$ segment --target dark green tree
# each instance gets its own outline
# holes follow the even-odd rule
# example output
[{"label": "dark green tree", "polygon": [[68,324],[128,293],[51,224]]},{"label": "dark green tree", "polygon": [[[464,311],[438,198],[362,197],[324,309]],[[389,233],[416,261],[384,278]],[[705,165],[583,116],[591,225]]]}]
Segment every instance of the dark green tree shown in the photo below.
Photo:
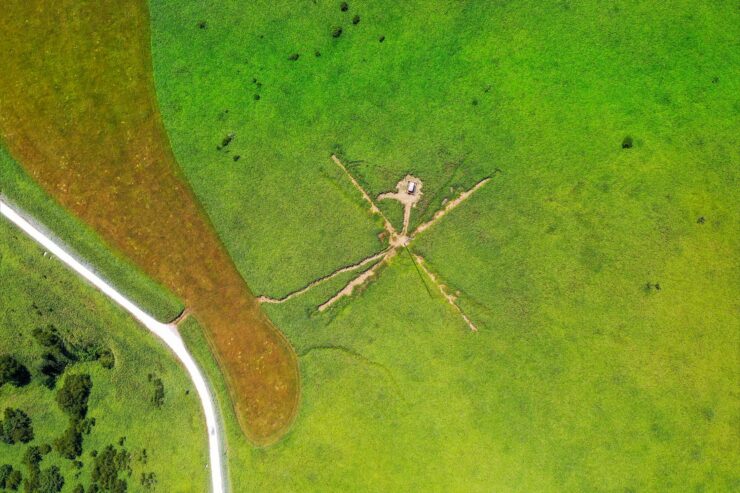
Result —
[{"label": "dark green tree", "polygon": [[77,422],[71,422],[69,426],[61,436],[54,441],[54,447],[59,454],[68,459],[73,460],[80,456],[82,453],[82,446],[83,440],[82,435],[78,430]]},{"label": "dark green tree", "polygon": [[85,418],[88,408],[88,401],[92,386],[92,381],[90,376],[85,374],[78,374],[76,375],[71,375],[65,379],[64,385],[58,392],[56,398],[59,407],[72,418],[76,420],[81,420]]},{"label": "dark green tree", "polygon": [[26,413],[19,409],[6,408],[4,414],[4,420],[0,421],[0,440],[8,444],[23,443],[27,443],[34,438],[34,434],[32,425],[32,421]]},{"label": "dark green tree", "polygon": [[57,493],[61,491],[65,482],[64,478],[61,474],[59,469],[57,466],[53,466],[44,470],[39,474],[38,487],[38,493]]},{"label": "dark green tree", "polygon": [[20,363],[11,355],[4,355],[0,357],[0,388],[7,383],[9,383],[17,387],[24,386],[30,382],[30,374],[27,368]]}]

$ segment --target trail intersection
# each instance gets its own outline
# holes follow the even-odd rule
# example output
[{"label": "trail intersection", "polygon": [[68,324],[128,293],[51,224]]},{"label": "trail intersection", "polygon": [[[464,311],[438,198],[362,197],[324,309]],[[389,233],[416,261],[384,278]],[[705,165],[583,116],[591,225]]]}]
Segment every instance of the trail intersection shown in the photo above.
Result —
[{"label": "trail intersection", "polygon": [[490,178],[483,179],[470,189],[462,193],[456,198],[447,202],[433,215],[432,219],[418,226],[412,233],[408,232],[412,210],[421,198],[423,185],[422,181],[414,176],[408,175],[397,184],[396,191],[379,194],[377,200],[398,200],[404,207],[403,227],[400,234],[375,203],[370,195],[359,183],[336,155],[331,155],[332,159],[343,171],[368,204],[372,214],[380,216],[389,239],[389,246],[385,249],[350,265],[342,267],[331,273],[315,280],[304,287],[281,298],[259,297],[258,301],[262,303],[283,303],[310,290],[318,285],[328,281],[343,273],[358,270],[372,263],[370,268],[355,276],[336,293],[317,307],[321,313],[343,298],[351,296],[355,289],[368,283],[388,261],[394,257],[403,249],[408,250],[412,259],[441,293],[443,297],[458,313],[472,331],[477,331],[477,327],[463,311],[457,302],[457,296],[449,292],[448,287],[439,280],[439,276],[432,272],[422,257],[409,251],[409,247],[417,235],[430,228],[448,213],[470,197],[479,189],[489,182]]}]

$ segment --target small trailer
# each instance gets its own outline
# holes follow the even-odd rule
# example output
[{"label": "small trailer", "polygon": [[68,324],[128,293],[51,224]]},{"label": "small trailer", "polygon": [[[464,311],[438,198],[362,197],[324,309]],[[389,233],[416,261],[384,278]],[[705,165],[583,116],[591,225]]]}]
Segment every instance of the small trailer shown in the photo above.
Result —
[{"label": "small trailer", "polygon": [[414,195],[416,191],[416,183],[412,181],[409,181],[407,187],[407,194],[412,195]]}]

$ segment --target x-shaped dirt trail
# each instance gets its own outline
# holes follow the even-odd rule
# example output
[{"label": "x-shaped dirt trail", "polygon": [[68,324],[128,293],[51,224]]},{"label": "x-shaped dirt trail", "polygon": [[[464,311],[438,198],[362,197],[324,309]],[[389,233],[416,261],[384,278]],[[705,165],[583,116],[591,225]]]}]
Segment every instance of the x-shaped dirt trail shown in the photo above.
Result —
[{"label": "x-shaped dirt trail", "polygon": [[[408,246],[417,235],[437,223],[440,219],[467,199],[479,189],[489,182],[491,178],[485,178],[456,198],[447,202],[433,216],[431,220],[418,226],[411,234],[407,233],[412,210],[421,198],[423,185],[418,178],[408,175],[396,185],[397,192],[384,193],[378,196],[378,200],[398,200],[404,207],[403,229],[400,234],[377,206],[371,197],[356,180],[336,155],[331,155],[332,159],[343,171],[369,205],[371,213],[380,216],[383,221],[384,227],[389,236],[389,246],[385,249],[350,265],[342,267],[331,273],[315,280],[304,287],[281,298],[271,298],[263,295],[257,299],[262,303],[282,303],[302,294],[316,286],[332,279],[341,274],[357,270],[374,262],[372,266],[349,281],[344,287],[318,307],[319,311],[323,312],[342,298],[350,296],[356,288],[366,284],[378,272],[380,268],[404,248],[408,250]],[[449,292],[449,290],[430,269],[422,257],[409,252],[412,259],[439,290],[444,298],[459,314],[472,331],[477,331],[477,327],[463,311],[457,303],[457,296]],[[407,192],[410,182],[416,187],[413,193]]]}]

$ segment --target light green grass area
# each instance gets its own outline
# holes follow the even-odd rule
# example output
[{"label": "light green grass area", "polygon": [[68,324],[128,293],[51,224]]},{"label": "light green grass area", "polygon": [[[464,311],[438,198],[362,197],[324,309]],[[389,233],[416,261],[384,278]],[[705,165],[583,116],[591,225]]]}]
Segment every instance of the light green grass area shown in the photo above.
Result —
[{"label": "light green grass area", "polygon": [[[267,310],[302,355],[303,402],[296,426],[284,442],[265,450],[251,449],[230,426],[232,477],[235,491],[344,491],[358,488],[375,491],[732,491],[740,488],[739,424],[740,326],[738,318],[740,231],[737,212],[740,159],[739,10],[734,2],[437,2],[350,2],[349,13],[341,13],[338,2],[152,2],[151,6],[155,76],[160,104],[177,156],[243,274],[255,291],[280,295],[376,248],[377,225],[327,157],[336,151],[373,195],[391,189],[408,172],[424,180],[424,195],[413,217],[414,224],[432,215],[442,202],[487,176],[491,182],[412,245],[451,288],[480,330],[474,335],[435,291],[430,299],[406,253],[395,259],[366,291],[321,315],[314,311],[341,283]],[[225,152],[214,149],[230,131],[236,136]],[[330,36],[335,24],[344,28],[340,38]],[[389,213],[397,224],[400,213],[389,204]],[[621,148],[626,136],[633,138],[633,148]]]},{"label": "light green grass area", "polygon": [[[44,255],[42,250],[4,220],[0,220],[0,355],[13,354],[30,370],[34,380],[27,386],[18,389],[7,384],[0,389],[0,410],[10,407],[22,409],[32,418],[35,438],[29,445],[0,443],[0,464],[11,464],[28,476],[20,462],[28,446],[52,443],[66,429],[68,419],[55,402],[56,390],[49,390],[41,384],[39,371],[42,349],[30,334],[35,328],[53,324],[65,337],[77,344],[93,344],[112,349],[116,362],[114,369],[106,370],[97,362],[78,363],[67,368],[64,376],[86,373],[92,376],[93,387],[90,397],[88,417],[96,421],[90,436],[84,436],[81,475],[77,479],[71,462],[53,451],[42,460],[41,469],[58,465],[65,478],[64,492],[71,492],[78,482],[88,487],[93,463],[92,450],[100,451],[109,444],[118,446],[120,438],[125,437],[125,447],[131,454],[132,475],[128,479],[128,491],[145,491],[140,484],[141,474],[154,472],[158,483],[156,491],[203,492],[207,484],[207,451],[203,417],[197,395],[184,370],[175,363],[174,357],[147,332],[90,286],[82,283],[57,260]],[[161,379],[165,389],[164,405],[158,409],[151,401],[154,389],[147,377],[150,373]],[[140,459],[145,448],[147,461]]]},{"label": "light green grass area", "polygon": [[182,303],[178,298],[145,275],[129,261],[111,251],[94,231],[66,211],[38,186],[8,153],[0,143],[0,196],[41,223],[34,225],[42,228],[53,237],[57,238],[75,250],[79,257],[85,259],[96,273],[112,283],[119,290],[158,319],[166,322],[176,317],[183,309]]}]

